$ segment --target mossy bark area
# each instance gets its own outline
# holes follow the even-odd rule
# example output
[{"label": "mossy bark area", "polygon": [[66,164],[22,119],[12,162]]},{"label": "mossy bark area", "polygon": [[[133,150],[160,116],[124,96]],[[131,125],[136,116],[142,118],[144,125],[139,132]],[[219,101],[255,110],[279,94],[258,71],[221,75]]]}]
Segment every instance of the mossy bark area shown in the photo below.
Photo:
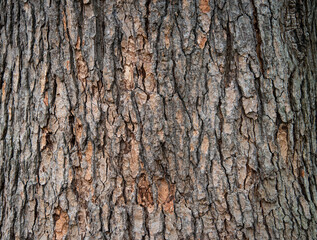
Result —
[{"label": "mossy bark area", "polygon": [[312,0],[182,0],[109,1],[93,0],[7,0],[0,3],[0,239],[306,239],[317,239],[317,161],[316,125],[317,77],[316,22],[317,2]]}]

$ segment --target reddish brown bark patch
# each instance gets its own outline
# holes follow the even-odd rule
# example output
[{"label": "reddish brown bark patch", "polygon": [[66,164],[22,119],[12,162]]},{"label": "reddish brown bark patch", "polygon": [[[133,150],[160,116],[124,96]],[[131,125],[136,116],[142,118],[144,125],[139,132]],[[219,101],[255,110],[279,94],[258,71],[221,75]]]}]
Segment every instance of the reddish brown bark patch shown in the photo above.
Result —
[{"label": "reddish brown bark patch", "polygon": [[86,82],[85,81],[88,76],[88,68],[87,64],[82,55],[82,53],[80,49],[81,44],[81,40],[78,36],[77,42],[75,48],[76,49],[75,53],[76,63],[77,75],[78,79],[82,82]]},{"label": "reddish brown bark patch", "polygon": [[82,124],[79,118],[76,118],[75,127],[75,134],[77,143],[80,143],[80,140],[82,136],[83,128]]},{"label": "reddish brown bark patch", "polygon": [[153,196],[152,192],[151,187],[147,179],[146,175],[143,175],[140,179],[138,184],[138,188],[137,201],[139,205],[146,207],[153,207]]},{"label": "reddish brown bark patch", "polygon": [[55,209],[54,216],[55,225],[54,232],[54,239],[58,240],[63,239],[63,237],[67,235],[69,224],[69,218],[67,212],[62,210],[59,206]]},{"label": "reddish brown bark patch", "polygon": [[201,11],[201,12],[206,13],[210,12],[211,9],[209,5],[209,1],[207,0],[200,0],[199,7]]},{"label": "reddish brown bark patch", "polygon": [[67,31],[68,33],[67,28],[67,22],[65,13],[63,10],[63,20],[62,18],[63,22],[63,25],[65,37],[67,40],[68,42],[69,40],[68,36]]},{"label": "reddish brown bark patch", "polygon": [[287,164],[288,145],[288,140],[287,126],[285,125],[281,125],[279,128],[277,135],[277,141],[279,146],[280,152],[280,153],[285,164]]},{"label": "reddish brown bark patch", "polygon": [[165,179],[159,181],[158,192],[158,201],[161,206],[163,206],[163,208],[165,211],[170,213],[174,211],[174,201],[175,191],[175,187],[173,184],[169,184]]},{"label": "reddish brown bark patch", "polygon": [[78,76],[78,79],[81,81],[85,81],[85,80],[88,76],[88,69],[87,65],[82,56],[81,52],[79,51],[76,55],[76,64]]},{"label": "reddish brown bark patch", "polygon": [[[86,168],[79,167],[75,169],[75,184],[77,192],[80,198],[81,199],[87,201],[89,200],[89,197],[93,195],[92,176],[92,162],[93,150],[93,146],[91,142],[88,142],[87,147],[85,152]],[[82,157],[80,153],[78,156],[80,159],[80,161],[82,161]]]}]

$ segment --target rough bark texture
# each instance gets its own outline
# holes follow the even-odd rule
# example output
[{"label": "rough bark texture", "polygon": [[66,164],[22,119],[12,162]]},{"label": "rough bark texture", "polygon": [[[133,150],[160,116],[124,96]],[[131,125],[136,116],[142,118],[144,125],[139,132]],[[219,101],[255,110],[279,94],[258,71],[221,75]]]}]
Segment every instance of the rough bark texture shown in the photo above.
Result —
[{"label": "rough bark texture", "polygon": [[317,83],[316,1],[312,0],[165,0],[116,1],[88,0],[1,0],[0,5],[0,140],[0,239],[317,239],[317,163],[316,124]]}]

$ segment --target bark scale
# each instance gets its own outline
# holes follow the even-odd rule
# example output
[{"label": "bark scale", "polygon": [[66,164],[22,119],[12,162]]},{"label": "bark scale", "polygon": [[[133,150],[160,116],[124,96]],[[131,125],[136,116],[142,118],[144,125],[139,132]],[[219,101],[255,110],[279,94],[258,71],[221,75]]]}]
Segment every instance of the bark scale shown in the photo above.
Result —
[{"label": "bark scale", "polygon": [[310,0],[185,0],[181,1],[143,0],[138,1],[66,0],[9,0],[0,2],[0,112],[0,239],[317,239],[317,194],[316,189],[317,173],[316,112],[317,92],[317,44],[316,1]]}]

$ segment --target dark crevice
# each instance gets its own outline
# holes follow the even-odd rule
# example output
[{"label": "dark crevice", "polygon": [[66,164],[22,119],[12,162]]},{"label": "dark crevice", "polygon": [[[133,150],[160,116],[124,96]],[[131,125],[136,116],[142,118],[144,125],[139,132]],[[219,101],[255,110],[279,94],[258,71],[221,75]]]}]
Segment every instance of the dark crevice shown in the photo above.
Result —
[{"label": "dark crevice", "polygon": [[251,0],[253,11],[253,24],[255,32],[256,38],[256,51],[259,62],[261,72],[263,76],[265,76],[264,73],[265,73],[264,68],[262,55],[261,51],[261,47],[262,41],[261,34],[259,26],[258,18],[258,14],[257,9],[255,5],[254,0]]},{"label": "dark crevice", "polygon": [[226,43],[226,47],[225,64],[224,82],[224,84],[225,88],[229,87],[231,82],[231,78],[230,74],[231,70],[231,62],[233,58],[232,37],[232,35],[230,31],[229,20],[227,23],[226,29],[227,38]]},{"label": "dark crevice", "polygon": [[146,15],[144,16],[145,24],[145,32],[148,40],[149,38],[149,20],[150,10],[150,6],[151,0],[146,0],[145,4],[146,10]]}]

